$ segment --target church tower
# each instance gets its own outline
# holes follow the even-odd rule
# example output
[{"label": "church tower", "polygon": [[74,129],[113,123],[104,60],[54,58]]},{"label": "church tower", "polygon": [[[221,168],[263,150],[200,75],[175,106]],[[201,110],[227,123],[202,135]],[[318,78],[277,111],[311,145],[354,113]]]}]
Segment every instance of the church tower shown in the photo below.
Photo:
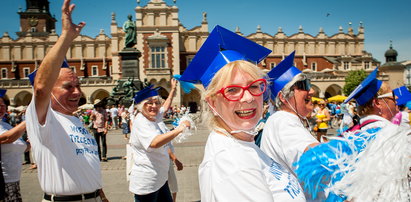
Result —
[{"label": "church tower", "polygon": [[24,37],[29,33],[34,37],[47,37],[50,33],[55,32],[55,24],[56,20],[51,14],[49,10],[49,0],[26,0],[26,9],[24,12],[20,9],[18,13],[20,16],[20,31],[15,33],[20,37]]}]

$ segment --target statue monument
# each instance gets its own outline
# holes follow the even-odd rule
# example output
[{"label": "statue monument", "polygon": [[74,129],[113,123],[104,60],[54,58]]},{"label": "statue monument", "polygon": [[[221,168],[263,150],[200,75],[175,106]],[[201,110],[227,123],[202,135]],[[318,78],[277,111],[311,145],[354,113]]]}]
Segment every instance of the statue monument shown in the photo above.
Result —
[{"label": "statue monument", "polygon": [[127,79],[122,79],[117,81],[117,85],[113,88],[109,98],[107,99],[107,103],[108,105],[117,104],[124,105],[128,108],[132,103],[135,93],[151,84],[145,81],[144,83],[138,80],[134,80],[134,78],[129,78]]},{"label": "statue monument", "polygon": [[117,81],[117,85],[113,88],[109,98],[108,99],[108,104],[117,104],[124,105],[127,107],[131,105],[134,95],[139,90],[143,89],[144,85],[142,81],[140,81],[139,74],[139,59],[141,56],[141,52],[134,47],[137,43],[137,29],[135,21],[132,20],[132,15],[128,15],[128,20],[124,22],[123,27],[122,27],[125,34],[124,37],[124,47],[119,53],[120,57],[121,73],[121,78]]},{"label": "statue monument", "polygon": [[128,15],[128,20],[124,22],[123,26],[123,30],[125,34],[125,38],[124,47],[119,53],[119,54],[121,58],[121,62],[122,78],[126,79],[127,78],[131,78],[131,77],[139,79],[139,57],[141,57],[141,52],[134,47],[137,43],[137,29],[135,21],[132,20],[132,15]]},{"label": "statue monument", "polygon": [[132,19],[132,15],[128,15],[128,20],[124,22],[123,26],[122,28],[126,35],[125,36],[125,48],[133,48],[133,46],[137,44],[136,33],[136,25],[134,21]]}]

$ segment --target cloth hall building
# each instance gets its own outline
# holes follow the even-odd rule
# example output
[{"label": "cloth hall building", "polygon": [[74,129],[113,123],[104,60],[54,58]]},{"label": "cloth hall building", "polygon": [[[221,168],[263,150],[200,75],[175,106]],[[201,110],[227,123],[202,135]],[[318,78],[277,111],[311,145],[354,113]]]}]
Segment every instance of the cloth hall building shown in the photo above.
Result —
[{"label": "cloth hall building", "polygon": [[[349,23],[346,33],[341,26],[338,32],[329,36],[320,28],[316,35],[306,34],[301,26],[296,33],[288,36],[279,27],[275,36],[263,32],[261,27],[257,25],[255,33],[247,35],[242,34],[239,28],[234,31],[274,51],[258,66],[267,71],[273,68],[286,56],[296,50],[295,66],[310,75],[317,97],[328,97],[341,94],[345,77],[350,70],[364,69],[369,72],[381,63],[364,50],[364,27],[361,23],[355,28]],[[137,44],[134,47],[142,53],[139,59],[139,76],[141,81],[146,80],[152,84],[162,87],[160,92],[161,96],[167,96],[170,89],[169,82],[173,74],[182,74],[207,37],[212,28],[208,25],[206,13],[202,13],[202,20],[196,27],[188,28],[179,20],[180,11],[177,4],[169,5],[162,0],[151,0],[145,5],[136,5],[135,10]],[[48,0],[27,0],[26,10],[20,10],[20,29],[17,33],[17,39],[11,38],[7,32],[0,39],[0,88],[8,89],[6,96],[12,106],[28,105],[31,99],[32,91],[27,75],[38,67],[47,52],[56,41],[58,37],[55,31],[55,25],[56,21],[50,12]],[[101,99],[108,96],[118,80],[123,78],[120,53],[124,47],[125,34],[121,28],[123,20],[119,21],[112,12],[110,26],[109,34],[103,30],[95,37],[83,35],[77,37],[66,55],[70,68],[74,69],[81,79],[83,95],[83,102],[92,103],[96,99]],[[200,104],[201,92],[197,91],[186,94],[179,89],[173,102],[178,105],[182,104],[190,106],[194,103]],[[383,80],[390,80],[389,75],[383,75]]]}]

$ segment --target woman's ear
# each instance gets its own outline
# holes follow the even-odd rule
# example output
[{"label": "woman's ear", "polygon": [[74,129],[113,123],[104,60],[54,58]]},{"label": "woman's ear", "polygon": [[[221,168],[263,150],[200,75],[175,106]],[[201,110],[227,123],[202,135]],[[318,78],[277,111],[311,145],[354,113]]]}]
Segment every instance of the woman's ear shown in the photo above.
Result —
[{"label": "woman's ear", "polygon": [[282,91],[279,91],[278,95],[277,95],[282,103],[286,103],[286,100],[283,96],[283,95]]},{"label": "woman's ear", "polygon": [[215,116],[217,116],[217,114],[215,110],[215,100],[210,97],[206,97],[205,100],[208,105]]},{"label": "woman's ear", "polygon": [[376,111],[380,111],[382,107],[381,104],[380,100],[376,98],[372,100],[372,106],[378,110]]}]

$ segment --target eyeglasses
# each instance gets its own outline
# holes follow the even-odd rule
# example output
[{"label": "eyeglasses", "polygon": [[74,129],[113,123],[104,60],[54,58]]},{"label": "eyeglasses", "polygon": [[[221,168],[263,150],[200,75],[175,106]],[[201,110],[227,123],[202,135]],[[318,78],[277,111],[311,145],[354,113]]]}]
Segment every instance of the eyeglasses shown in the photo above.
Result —
[{"label": "eyeglasses", "polygon": [[236,85],[232,85],[221,88],[217,93],[221,93],[227,100],[232,101],[238,101],[243,97],[245,90],[248,90],[251,95],[255,96],[259,96],[263,94],[266,90],[267,85],[267,81],[264,79],[258,79],[249,84],[248,86],[244,87]]},{"label": "eyeglasses", "polygon": [[306,91],[310,91],[311,87],[311,83],[309,79],[305,79],[300,81],[295,82],[294,86],[298,89]]},{"label": "eyeglasses", "polygon": [[157,106],[161,105],[161,102],[157,101],[155,102],[148,102],[144,104],[147,104],[149,106],[153,106],[155,103]]}]

